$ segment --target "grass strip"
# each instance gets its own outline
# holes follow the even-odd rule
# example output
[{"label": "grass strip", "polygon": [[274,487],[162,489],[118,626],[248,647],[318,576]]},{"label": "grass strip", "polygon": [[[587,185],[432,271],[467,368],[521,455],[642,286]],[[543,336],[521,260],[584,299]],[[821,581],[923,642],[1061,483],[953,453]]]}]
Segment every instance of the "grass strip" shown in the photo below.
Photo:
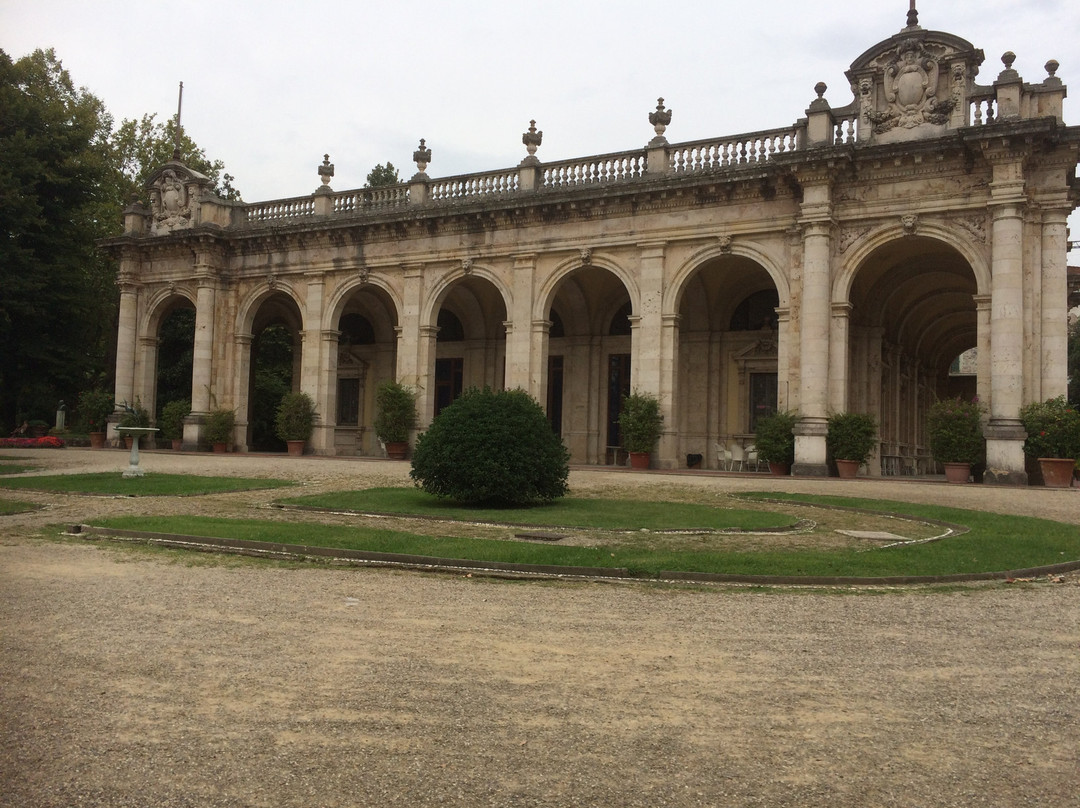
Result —
[{"label": "grass strip", "polygon": [[699,504],[602,499],[562,498],[551,504],[527,508],[476,508],[442,500],[415,488],[387,487],[278,499],[279,504],[324,508],[332,510],[413,516],[470,522],[490,522],[513,525],[611,530],[761,530],[789,527],[798,521],[796,517],[776,512],[713,507]]},{"label": "grass strip", "polygon": [[18,465],[10,463],[0,463],[0,475],[11,475],[18,474],[34,470],[39,467],[31,465]]},{"label": "grass strip", "polygon": [[45,506],[22,501],[0,499],[0,515],[7,515],[32,511],[41,509]]},{"label": "grass strip", "polygon": [[273,479],[226,477],[210,477],[149,473],[142,477],[124,478],[118,471],[88,474],[53,475],[16,478],[0,478],[0,488],[47,491],[57,493],[67,493],[124,496],[189,496],[290,486],[292,482]]},{"label": "grass strip", "polygon": [[[630,546],[567,547],[501,540],[421,536],[402,532],[361,527],[184,517],[123,517],[94,521],[97,526],[349,549],[528,564],[623,567],[638,575],[654,575],[663,570],[753,575],[868,577],[929,576],[1007,571],[1080,560],[1080,528],[1039,519],[986,514],[949,508],[909,506],[907,513],[969,525],[971,532],[939,542],[884,548],[864,549],[729,551],[723,548],[723,537],[718,536],[716,546],[706,550],[651,547],[646,540]],[[885,505],[888,512],[899,512],[898,503],[844,500],[859,508]]]}]

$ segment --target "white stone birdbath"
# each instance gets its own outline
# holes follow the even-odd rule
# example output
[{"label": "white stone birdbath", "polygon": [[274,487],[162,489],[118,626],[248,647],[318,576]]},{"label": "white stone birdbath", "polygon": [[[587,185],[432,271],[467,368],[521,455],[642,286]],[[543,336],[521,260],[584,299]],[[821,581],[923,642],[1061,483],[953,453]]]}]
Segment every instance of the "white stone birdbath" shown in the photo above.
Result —
[{"label": "white stone birdbath", "polygon": [[129,436],[133,438],[129,459],[129,467],[122,473],[122,477],[127,478],[144,476],[144,472],[139,466],[139,443],[140,437],[152,434],[158,432],[159,428],[139,427],[117,427],[117,432],[124,436]]}]

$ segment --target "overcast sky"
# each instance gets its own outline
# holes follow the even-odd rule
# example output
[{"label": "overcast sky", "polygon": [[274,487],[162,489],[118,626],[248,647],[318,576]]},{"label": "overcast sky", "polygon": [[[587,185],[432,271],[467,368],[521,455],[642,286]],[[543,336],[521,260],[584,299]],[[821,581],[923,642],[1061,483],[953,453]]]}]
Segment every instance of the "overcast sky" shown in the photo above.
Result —
[{"label": "overcast sky", "polygon": [[[211,159],[221,159],[247,202],[304,195],[320,185],[316,169],[327,151],[336,167],[335,190],[358,188],[373,165],[390,160],[406,179],[416,171],[410,157],[422,136],[434,154],[427,174],[436,177],[515,166],[526,153],[520,137],[534,117],[545,138],[537,157],[546,161],[639,148],[654,134],[646,119],[660,95],[675,112],[666,137],[674,142],[787,126],[804,115],[819,80],[830,86],[825,98],[836,108],[853,100],[843,73],[863,51],[904,27],[908,0],[836,0],[829,2],[690,0],[556,0],[521,2],[510,0],[335,0],[329,3],[288,0],[175,0],[164,2],[101,0],[0,0],[0,47],[15,59],[37,48],[53,47],[75,81],[100,97],[117,121],[156,112],[164,120],[176,112],[178,82],[184,81],[183,125]],[[1065,101],[1065,121],[1080,125],[1080,4],[1072,0],[919,0],[920,26],[961,36],[987,54],[978,81],[989,85],[1001,69],[1000,55],[1008,49],[1017,53],[1015,67],[1027,82],[1043,81],[1047,59],[1060,61],[1059,77],[1074,87],[1074,99]]]}]

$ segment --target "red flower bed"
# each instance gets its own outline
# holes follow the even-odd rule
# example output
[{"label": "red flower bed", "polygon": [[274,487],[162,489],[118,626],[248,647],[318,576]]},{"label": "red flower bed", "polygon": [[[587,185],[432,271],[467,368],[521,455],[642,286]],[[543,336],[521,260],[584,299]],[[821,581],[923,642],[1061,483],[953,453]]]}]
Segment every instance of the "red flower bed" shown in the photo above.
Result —
[{"label": "red flower bed", "polygon": [[65,444],[63,440],[54,436],[46,436],[38,438],[0,438],[0,448],[14,448],[23,449],[46,448],[64,448]]}]

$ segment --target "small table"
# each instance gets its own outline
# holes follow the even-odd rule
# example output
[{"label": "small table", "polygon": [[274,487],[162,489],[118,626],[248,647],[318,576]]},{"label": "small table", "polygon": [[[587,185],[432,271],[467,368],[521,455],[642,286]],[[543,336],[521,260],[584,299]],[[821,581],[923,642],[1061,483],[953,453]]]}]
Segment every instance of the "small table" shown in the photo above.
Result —
[{"label": "small table", "polygon": [[117,432],[122,435],[133,437],[131,450],[129,458],[129,467],[122,473],[122,477],[127,478],[144,476],[144,472],[139,466],[139,441],[140,437],[158,432],[159,428],[139,427],[117,427]]}]

